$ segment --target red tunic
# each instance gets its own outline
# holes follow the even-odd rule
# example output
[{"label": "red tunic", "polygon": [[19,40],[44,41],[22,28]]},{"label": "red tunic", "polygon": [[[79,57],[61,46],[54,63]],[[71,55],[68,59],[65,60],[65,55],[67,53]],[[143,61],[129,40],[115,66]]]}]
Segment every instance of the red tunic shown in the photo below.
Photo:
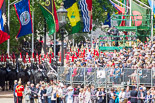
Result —
[{"label": "red tunic", "polygon": [[22,93],[24,90],[24,86],[22,85],[19,86],[18,84],[16,87],[15,93],[17,93],[17,96],[22,96],[23,94]]}]

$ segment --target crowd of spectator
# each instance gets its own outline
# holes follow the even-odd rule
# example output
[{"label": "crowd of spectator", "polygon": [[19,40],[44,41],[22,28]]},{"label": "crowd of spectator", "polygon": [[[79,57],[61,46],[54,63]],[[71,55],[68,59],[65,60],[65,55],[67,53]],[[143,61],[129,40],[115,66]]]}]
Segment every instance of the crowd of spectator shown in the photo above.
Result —
[{"label": "crowd of spectator", "polygon": [[[154,87],[150,88],[147,88],[143,86],[138,87],[138,88],[135,86],[128,87],[130,86],[124,87],[111,88],[97,87],[93,86],[95,85],[86,86],[74,85],[76,86],[66,85],[59,81],[50,81],[50,83],[49,83],[42,81],[41,82],[35,85],[29,82],[28,81],[26,85],[23,94],[23,99],[24,103],[154,103],[155,101],[155,89]],[[16,101],[16,96],[14,92],[14,97]],[[16,87],[18,85],[16,81],[15,84]]]},{"label": "crowd of spectator", "polygon": [[113,52],[111,51],[100,52],[99,49],[99,43],[93,43],[93,44],[95,48],[90,48],[86,43],[84,47],[83,44],[79,49],[78,46],[72,49],[68,52],[65,60],[66,64],[65,66],[70,67],[105,67],[109,68],[110,67],[112,68],[116,66],[122,66],[125,68],[129,68],[138,69],[136,68],[143,69],[153,69],[151,68],[155,67],[155,41],[152,42],[142,43],[139,42],[138,46],[134,45],[132,45],[132,48],[124,48],[119,51],[115,50]]}]

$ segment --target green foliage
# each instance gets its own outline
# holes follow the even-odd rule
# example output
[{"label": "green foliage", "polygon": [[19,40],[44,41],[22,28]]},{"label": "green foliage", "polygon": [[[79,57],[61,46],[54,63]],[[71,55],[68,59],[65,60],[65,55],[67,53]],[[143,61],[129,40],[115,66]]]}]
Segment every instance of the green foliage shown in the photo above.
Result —
[{"label": "green foliage", "polygon": [[[107,17],[107,14],[108,11],[111,15],[114,11],[115,13],[115,10],[109,1],[110,0],[93,0],[93,24],[95,24],[94,28],[92,29],[94,30],[102,24]],[[18,19],[16,15],[16,13],[13,5],[11,5],[10,8],[10,38],[11,36],[10,43],[10,51],[12,54],[12,51],[17,52],[19,52],[18,48],[19,48],[22,42],[23,38],[26,38],[27,41],[29,37],[30,38],[31,38],[31,34],[22,37],[17,40],[18,39],[15,39],[17,34],[18,34],[19,27],[20,27]],[[34,6],[32,6],[32,0],[30,0],[31,4],[30,8],[31,10],[31,15],[33,10],[34,12],[34,27],[35,41],[38,35],[43,35],[44,33],[44,18],[41,11],[39,6],[38,3],[39,2],[43,3],[44,0],[34,0]],[[78,33],[72,38],[75,38],[75,41],[78,42],[85,39],[85,36],[82,35],[87,33]],[[5,53],[7,49],[7,42],[0,44],[0,52],[4,51]],[[69,20],[67,20],[68,22],[68,24],[66,24],[65,28],[68,32],[70,36],[71,33],[71,26]],[[55,0],[57,10],[58,8],[59,10],[60,4],[61,4],[63,0]],[[139,0],[141,1],[148,5],[148,0]],[[6,4],[6,10],[8,6],[8,0],[5,0]],[[60,38],[61,36],[59,32],[57,34],[57,38]],[[107,11],[107,13],[103,8],[106,7]],[[16,0],[10,0],[11,3],[15,1]],[[17,0],[19,1],[21,0]],[[80,0],[76,0],[78,1]]]}]

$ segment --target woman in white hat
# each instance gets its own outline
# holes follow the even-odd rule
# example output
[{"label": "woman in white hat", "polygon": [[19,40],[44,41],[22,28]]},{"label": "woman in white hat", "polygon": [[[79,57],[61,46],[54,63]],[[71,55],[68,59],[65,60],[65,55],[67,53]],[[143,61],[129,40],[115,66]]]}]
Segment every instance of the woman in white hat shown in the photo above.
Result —
[{"label": "woman in white hat", "polygon": [[68,90],[66,99],[66,103],[73,103],[73,97],[74,91],[72,87],[70,86],[66,89]]},{"label": "woman in white hat", "polygon": [[78,96],[79,100],[79,103],[84,103],[84,98],[83,89],[81,87],[80,92]]}]

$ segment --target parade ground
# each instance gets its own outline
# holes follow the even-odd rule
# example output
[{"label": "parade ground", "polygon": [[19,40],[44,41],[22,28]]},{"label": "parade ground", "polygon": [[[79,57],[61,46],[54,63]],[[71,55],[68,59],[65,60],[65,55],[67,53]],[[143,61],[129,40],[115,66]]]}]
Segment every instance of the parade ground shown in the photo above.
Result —
[{"label": "parade ground", "polygon": [[13,95],[12,91],[0,91],[0,103],[13,103]]},{"label": "parade ground", "polygon": [[13,103],[13,98],[0,98],[0,103]]}]

